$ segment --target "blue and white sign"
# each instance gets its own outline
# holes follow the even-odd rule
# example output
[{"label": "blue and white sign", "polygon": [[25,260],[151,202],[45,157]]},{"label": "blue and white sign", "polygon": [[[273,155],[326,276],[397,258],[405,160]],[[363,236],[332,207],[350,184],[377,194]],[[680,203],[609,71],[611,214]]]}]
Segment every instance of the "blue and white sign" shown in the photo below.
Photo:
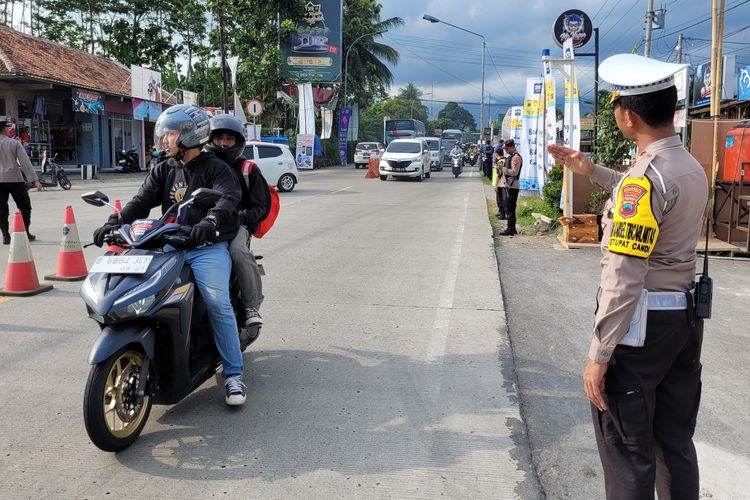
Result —
[{"label": "blue and white sign", "polygon": [[738,100],[746,100],[750,99],[750,66],[746,66],[748,67],[741,68],[739,72],[738,85]]}]

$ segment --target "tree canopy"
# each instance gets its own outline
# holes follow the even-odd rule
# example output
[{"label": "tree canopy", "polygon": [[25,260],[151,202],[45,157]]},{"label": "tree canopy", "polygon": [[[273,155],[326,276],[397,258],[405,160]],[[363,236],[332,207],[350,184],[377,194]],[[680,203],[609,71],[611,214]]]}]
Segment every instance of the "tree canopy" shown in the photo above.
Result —
[{"label": "tree canopy", "polygon": [[448,102],[442,110],[438,114],[438,119],[445,119],[450,120],[454,127],[464,131],[476,129],[476,121],[471,113],[467,110],[459,105],[455,102]]}]

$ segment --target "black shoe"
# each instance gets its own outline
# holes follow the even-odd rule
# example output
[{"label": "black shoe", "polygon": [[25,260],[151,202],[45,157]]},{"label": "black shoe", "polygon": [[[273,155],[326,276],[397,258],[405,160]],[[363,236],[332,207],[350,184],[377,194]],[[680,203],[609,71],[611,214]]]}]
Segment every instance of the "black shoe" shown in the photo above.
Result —
[{"label": "black shoe", "polygon": [[495,216],[500,220],[507,220],[507,215],[503,214],[504,213],[499,213]]},{"label": "black shoe", "polygon": [[3,234],[3,244],[5,245],[9,245],[11,241],[11,237],[10,234]]},{"label": "black shoe", "polygon": [[512,236],[518,234],[516,230],[512,228],[506,228],[505,230],[498,233],[498,235],[508,236]]},{"label": "black shoe", "polygon": [[28,240],[30,241],[34,241],[36,238],[36,236],[30,233],[27,233]]}]

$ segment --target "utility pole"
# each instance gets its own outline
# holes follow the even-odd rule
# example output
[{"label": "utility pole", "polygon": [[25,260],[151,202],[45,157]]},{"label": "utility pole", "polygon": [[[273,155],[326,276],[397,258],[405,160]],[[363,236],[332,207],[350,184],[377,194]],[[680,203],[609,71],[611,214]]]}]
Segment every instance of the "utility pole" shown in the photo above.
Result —
[{"label": "utility pole", "polygon": [[221,66],[221,73],[223,88],[223,107],[224,113],[228,113],[228,90],[226,69],[227,67],[226,62],[225,39],[224,27],[221,6],[221,0],[217,0],[217,15],[219,23],[220,34],[219,39]]},{"label": "utility pole", "polygon": [[711,72],[711,90],[710,113],[713,120],[713,137],[712,170],[711,188],[713,192],[712,197],[711,206],[714,206],[715,200],[715,187],[718,168],[718,122],[721,111],[722,79],[722,58],[725,0],[721,0],[717,6],[717,0],[712,0],[712,49]]},{"label": "utility pole", "polygon": [[[677,53],[676,57],[677,61],[678,64],[682,63],[683,49],[683,35],[684,34],[680,33],[678,38],[677,47]],[[687,86],[687,81],[686,84]]]},{"label": "utility pole", "polygon": [[647,8],[646,25],[646,29],[644,47],[644,57],[650,57],[651,53],[651,47],[653,24],[654,17],[653,4],[653,0],[648,0]]}]

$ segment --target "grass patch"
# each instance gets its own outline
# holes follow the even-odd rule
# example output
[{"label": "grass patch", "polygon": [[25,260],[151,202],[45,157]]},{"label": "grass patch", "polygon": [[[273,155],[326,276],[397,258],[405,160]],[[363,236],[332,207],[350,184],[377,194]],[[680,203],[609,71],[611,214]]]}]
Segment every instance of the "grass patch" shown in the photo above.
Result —
[{"label": "grass patch", "polygon": [[494,200],[486,199],[487,206],[487,210],[490,224],[493,230],[493,235],[496,228],[501,225],[501,221],[496,217],[497,210],[497,206]]},{"label": "grass patch", "polygon": [[560,211],[552,208],[547,204],[541,196],[537,195],[519,197],[516,210],[517,222],[520,226],[531,227],[536,223],[532,213],[540,213],[550,217],[553,221],[553,227],[557,225],[557,219],[560,215]]}]

